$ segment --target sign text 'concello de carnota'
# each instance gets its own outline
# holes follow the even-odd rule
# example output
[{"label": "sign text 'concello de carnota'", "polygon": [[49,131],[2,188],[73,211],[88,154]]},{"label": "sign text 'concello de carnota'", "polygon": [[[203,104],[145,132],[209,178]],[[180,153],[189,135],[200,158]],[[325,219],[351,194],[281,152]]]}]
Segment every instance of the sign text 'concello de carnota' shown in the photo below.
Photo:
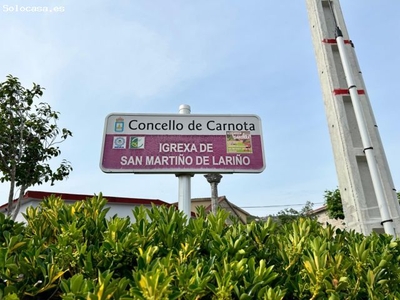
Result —
[{"label": "sign text 'concello de carnota'", "polygon": [[100,167],[106,173],[208,173],[212,172],[223,173],[261,173],[265,167],[262,137],[261,122],[257,115],[206,115],[184,114],[132,114],[114,113],[106,117]]}]

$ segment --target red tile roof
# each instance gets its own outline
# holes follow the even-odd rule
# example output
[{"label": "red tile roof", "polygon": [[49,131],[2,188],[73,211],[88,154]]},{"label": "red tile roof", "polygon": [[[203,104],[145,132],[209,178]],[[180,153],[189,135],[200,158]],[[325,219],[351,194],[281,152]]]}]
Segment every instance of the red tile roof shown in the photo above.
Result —
[{"label": "red tile roof", "polygon": [[[24,196],[22,200],[34,199],[41,200],[48,197],[52,195],[60,197],[64,200],[69,201],[76,201],[85,200],[94,196],[94,195],[81,194],[63,193],[54,192],[34,191],[27,191]],[[147,205],[154,204],[157,206],[165,205],[167,206],[171,206],[171,204],[158,199],[154,199],[134,198],[121,197],[105,196],[102,197],[107,199],[108,203],[119,203],[143,205]],[[5,205],[0,206],[0,210],[2,210],[8,206],[8,204],[3,204]]]}]

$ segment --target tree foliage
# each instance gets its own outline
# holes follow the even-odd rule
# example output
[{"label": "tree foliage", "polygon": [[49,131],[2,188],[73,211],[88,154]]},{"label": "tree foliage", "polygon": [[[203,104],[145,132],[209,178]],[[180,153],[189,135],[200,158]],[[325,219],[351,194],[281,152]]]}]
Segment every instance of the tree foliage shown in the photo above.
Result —
[{"label": "tree foliage", "polygon": [[329,225],[325,228],[310,218],[298,218],[293,222],[280,226],[270,219],[265,222],[240,223],[226,224],[228,213],[220,209],[216,215],[199,211],[197,218],[189,220],[173,207],[133,208],[135,222],[131,223],[129,218],[107,217],[106,200],[101,195],[70,205],[65,205],[60,198],[52,197],[45,200],[36,208],[31,207],[25,212],[26,224],[16,223],[0,215],[0,299],[180,299],[184,300],[217,299],[266,299],[270,300],[287,299],[400,299],[400,243],[390,236],[373,234],[366,236],[350,231],[336,231]]},{"label": "tree foliage", "polygon": [[40,103],[34,106],[34,99],[43,96],[43,87],[34,83],[31,89],[24,88],[16,77],[9,75],[5,82],[0,83],[0,155],[0,182],[10,182],[10,188],[8,200],[8,213],[16,216],[19,209],[19,200],[13,209],[13,200],[15,191],[18,187],[20,200],[28,187],[46,182],[54,182],[66,178],[72,169],[69,161],[63,160],[58,168],[52,169],[49,162],[52,158],[59,156],[61,152],[57,144],[62,142],[73,134],[65,128],[61,129],[56,124],[59,117],[59,112],[53,111],[47,103]]},{"label": "tree foliage", "polygon": [[336,189],[332,191],[326,190],[324,194],[324,197],[327,208],[329,218],[334,219],[341,219],[343,220],[345,218],[343,210],[342,197],[341,199],[340,191],[337,187]]},{"label": "tree foliage", "polygon": [[300,210],[299,211],[295,209],[291,208],[287,208],[282,210],[278,212],[276,217],[281,224],[286,224],[294,221],[298,219],[298,218],[307,217],[312,217],[310,214],[312,210],[314,204],[309,201],[307,201],[304,207]]},{"label": "tree foliage", "polygon": [[[325,191],[324,195],[325,203],[327,206],[328,216],[332,219],[341,219],[343,220],[345,218],[343,208],[342,200],[341,196],[340,191],[337,187],[336,189],[331,191],[327,190]],[[400,192],[397,192],[397,198],[400,203]]]}]

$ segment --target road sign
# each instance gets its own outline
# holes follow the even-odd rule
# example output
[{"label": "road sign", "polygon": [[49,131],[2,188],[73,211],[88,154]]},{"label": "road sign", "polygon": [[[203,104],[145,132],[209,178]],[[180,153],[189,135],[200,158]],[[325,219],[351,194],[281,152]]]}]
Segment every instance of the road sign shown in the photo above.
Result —
[{"label": "road sign", "polygon": [[265,169],[261,124],[260,118],[255,115],[206,115],[184,114],[121,114],[111,114],[106,117],[100,165],[103,172],[110,173],[245,173],[260,173]]}]

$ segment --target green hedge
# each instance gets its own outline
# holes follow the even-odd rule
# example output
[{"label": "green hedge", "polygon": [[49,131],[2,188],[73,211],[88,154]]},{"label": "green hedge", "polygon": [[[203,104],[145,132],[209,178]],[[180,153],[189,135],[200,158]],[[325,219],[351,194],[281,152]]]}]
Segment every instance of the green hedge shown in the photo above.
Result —
[{"label": "green hedge", "polygon": [[15,223],[0,213],[0,299],[217,299],[400,299],[400,244],[389,236],[373,234],[367,237],[353,232],[337,232],[331,227],[324,228],[313,219],[301,219],[281,227],[271,220],[244,225],[238,222],[226,226],[228,213],[221,210],[215,215],[206,215],[204,211],[199,211],[199,217],[188,221],[184,215],[172,207],[134,208],[133,213],[136,221],[118,217],[106,218],[106,201],[101,195],[68,206],[59,198],[51,197],[45,200],[36,208],[28,208],[25,214],[26,224]]}]

